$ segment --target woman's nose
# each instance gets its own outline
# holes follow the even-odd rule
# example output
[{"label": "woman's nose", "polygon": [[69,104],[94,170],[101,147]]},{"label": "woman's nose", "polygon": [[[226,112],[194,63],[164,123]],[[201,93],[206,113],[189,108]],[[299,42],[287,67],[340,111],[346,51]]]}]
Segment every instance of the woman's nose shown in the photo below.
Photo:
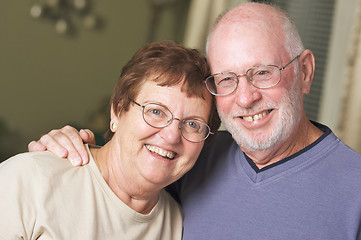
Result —
[{"label": "woman's nose", "polygon": [[[161,129],[160,133],[163,139],[165,139],[168,143],[175,144],[180,142],[182,137],[181,134],[179,124],[180,124],[180,120],[177,118],[173,118],[173,121],[167,126]],[[178,120],[179,121],[174,121],[174,120]]]}]

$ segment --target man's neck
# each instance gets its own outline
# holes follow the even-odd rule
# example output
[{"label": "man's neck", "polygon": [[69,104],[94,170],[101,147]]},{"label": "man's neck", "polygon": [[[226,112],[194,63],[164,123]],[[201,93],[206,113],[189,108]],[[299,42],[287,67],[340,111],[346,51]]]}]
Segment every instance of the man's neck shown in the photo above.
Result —
[{"label": "man's neck", "polygon": [[291,137],[281,143],[264,150],[252,150],[242,149],[249,158],[254,162],[256,166],[260,169],[277,162],[290,156],[303,149],[311,144],[319,138],[323,133],[323,132],[309,121],[307,120],[303,126],[301,125],[297,130],[292,133]]}]

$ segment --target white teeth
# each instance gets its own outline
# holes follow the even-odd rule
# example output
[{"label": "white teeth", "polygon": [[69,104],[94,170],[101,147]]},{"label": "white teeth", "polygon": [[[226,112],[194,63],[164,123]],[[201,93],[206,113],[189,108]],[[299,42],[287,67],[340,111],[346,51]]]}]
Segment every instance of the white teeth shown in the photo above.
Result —
[{"label": "white teeth", "polygon": [[175,157],[175,153],[166,151],[162,149],[158,148],[154,146],[152,146],[146,145],[146,148],[150,151],[158,154],[163,157],[168,157],[166,158],[173,159]]},{"label": "white teeth", "polygon": [[267,115],[268,111],[264,111],[264,112],[257,114],[253,116],[244,116],[243,119],[249,122],[250,122],[262,119],[263,117]]}]

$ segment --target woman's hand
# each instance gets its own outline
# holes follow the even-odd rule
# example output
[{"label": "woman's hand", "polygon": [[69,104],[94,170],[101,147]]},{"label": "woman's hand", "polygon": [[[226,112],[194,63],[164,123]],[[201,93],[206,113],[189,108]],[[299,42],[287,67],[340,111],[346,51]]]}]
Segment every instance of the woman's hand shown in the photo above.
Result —
[{"label": "woman's hand", "polygon": [[85,147],[83,143],[95,144],[95,137],[92,131],[88,129],[83,129],[78,132],[76,129],[70,126],[66,126],[62,128],[50,131],[49,133],[44,135],[37,141],[33,141],[29,143],[28,148],[29,152],[39,151],[43,151],[48,150],[52,152],[58,156],[63,158],[68,157],[68,158],[72,165],[77,166],[88,164],[89,158]]}]

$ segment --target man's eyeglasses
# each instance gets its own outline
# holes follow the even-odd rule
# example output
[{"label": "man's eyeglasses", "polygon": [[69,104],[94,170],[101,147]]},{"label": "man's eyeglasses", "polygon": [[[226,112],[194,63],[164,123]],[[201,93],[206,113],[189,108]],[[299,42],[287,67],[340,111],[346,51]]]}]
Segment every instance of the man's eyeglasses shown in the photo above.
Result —
[{"label": "man's eyeglasses", "polygon": [[177,118],[173,117],[172,112],[166,107],[156,103],[149,103],[142,105],[138,103],[131,99],[130,99],[133,103],[142,108],[142,115],[145,122],[149,125],[156,128],[162,128],[166,127],[171,124],[174,119],[180,121],[179,128],[180,133],[183,138],[190,142],[198,143],[204,141],[210,134],[214,134],[210,131],[210,127],[204,122],[198,119],[192,118],[188,118],[181,120]]},{"label": "man's eyeglasses", "polygon": [[238,75],[234,72],[217,73],[210,76],[205,80],[206,87],[210,93],[216,96],[224,96],[232,94],[236,90],[238,86],[239,81],[239,77],[246,77],[249,82],[255,87],[261,89],[271,88],[279,83],[281,79],[281,71],[283,70],[298,58],[301,55],[299,54],[283,67],[279,67],[275,65],[264,65],[251,68],[247,69],[245,73]]}]

